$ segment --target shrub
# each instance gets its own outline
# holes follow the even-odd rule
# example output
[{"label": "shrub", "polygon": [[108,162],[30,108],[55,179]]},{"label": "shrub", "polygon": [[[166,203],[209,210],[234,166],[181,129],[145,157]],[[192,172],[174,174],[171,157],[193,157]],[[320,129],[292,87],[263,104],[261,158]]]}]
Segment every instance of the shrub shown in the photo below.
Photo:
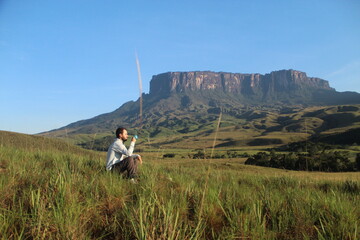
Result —
[{"label": "shrub", "polygon": [[204,159],[205,157],[205,153],[201,150],[198,151],[198,152],[193,155],[193,159]]},{"label": "shrub", "polygon": [[356,163],[355,161],[356,165],[357,171],[360,171],[360,154],[359,152],[356,156]]},{"label": "shrub", "polygon": [[166,153],[168,154],[164,154],[163,157],[164,158],[174,158],[176,154],[172,153]]}]

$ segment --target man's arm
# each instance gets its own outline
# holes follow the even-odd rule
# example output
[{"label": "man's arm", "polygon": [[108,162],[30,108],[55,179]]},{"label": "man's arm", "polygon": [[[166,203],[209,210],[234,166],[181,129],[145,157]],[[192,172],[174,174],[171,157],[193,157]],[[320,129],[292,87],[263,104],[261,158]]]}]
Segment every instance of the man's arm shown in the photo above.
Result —
[{"label": "man's arm", "polygon": [[[135,157],[134,158],[134,159],[139,161],[141,165],[142,163],[142,159],[140,155],[136,154],[131,156]],[[134,143],[134,145],[137,139],[137,137],[133,137],[131,141],[131,143]]]},{"label": "man's arm", "polygon": [[129,148],[128,150],[123,143],[119,141],[118,143],[117,141],[115,145],[114,143],[113,150],[116,152],[118,152],[122,154],[127,156],[131,156],[134,150],[135,142],[136,141],[131,141]]}]

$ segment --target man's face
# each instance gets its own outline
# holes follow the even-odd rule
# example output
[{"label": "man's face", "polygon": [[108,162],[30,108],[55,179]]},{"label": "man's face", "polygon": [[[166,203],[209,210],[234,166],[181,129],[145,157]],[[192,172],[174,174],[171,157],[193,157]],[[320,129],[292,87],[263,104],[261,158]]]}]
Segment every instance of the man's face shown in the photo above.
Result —
[{"label": "man's face", "polygon": [[126,141],[128,139],[128,135],[127,130],[124,130],[122,134],[120,134],[120,139],[124,141]]}]

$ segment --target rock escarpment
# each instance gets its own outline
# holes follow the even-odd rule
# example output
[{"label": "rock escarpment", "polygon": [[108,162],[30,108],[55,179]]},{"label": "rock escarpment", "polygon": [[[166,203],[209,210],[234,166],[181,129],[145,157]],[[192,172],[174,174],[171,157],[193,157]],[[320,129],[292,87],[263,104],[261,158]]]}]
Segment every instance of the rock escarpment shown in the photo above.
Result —
[{"label": "rock escarpment", "polygon": [[215,90],[219,90],[228,93],[247,95],[257,95],[268,96],[277,93],[302,90],[316,90],[320,89],[325,90],[334,91],[334,89],[330,87],[328,81],[318,78],[309,77],[303,72],[292,70],[282,70],[280,71],[275,71],[265,75],[259,74],[251,74],[231,73],[206,71],[184,72],[168,72],[153,76],[153,77],[150,83],[150,94],[159,94],[161,95],[173,93],[179,93],[192,91]]}]

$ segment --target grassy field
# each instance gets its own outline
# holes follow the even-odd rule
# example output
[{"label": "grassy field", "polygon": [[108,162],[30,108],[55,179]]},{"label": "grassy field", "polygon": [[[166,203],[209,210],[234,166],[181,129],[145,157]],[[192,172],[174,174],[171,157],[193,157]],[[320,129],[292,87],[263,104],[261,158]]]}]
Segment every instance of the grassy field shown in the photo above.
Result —
[{"label": "grassy field", "polygon": [[143,151],[144,164],[140,168],[141,178],[139,184],[132,184],[117,174],[104,171],[105,153],[86,151],[63,142],[45,138],[0,132],[0,239],[7,239],[360,239],[360,173],[325,173],[288,171],[243,165],[243,159],[203,159],[195,160],[187,158],[185,153],[170,159],[163,159],[159,149]]}]

